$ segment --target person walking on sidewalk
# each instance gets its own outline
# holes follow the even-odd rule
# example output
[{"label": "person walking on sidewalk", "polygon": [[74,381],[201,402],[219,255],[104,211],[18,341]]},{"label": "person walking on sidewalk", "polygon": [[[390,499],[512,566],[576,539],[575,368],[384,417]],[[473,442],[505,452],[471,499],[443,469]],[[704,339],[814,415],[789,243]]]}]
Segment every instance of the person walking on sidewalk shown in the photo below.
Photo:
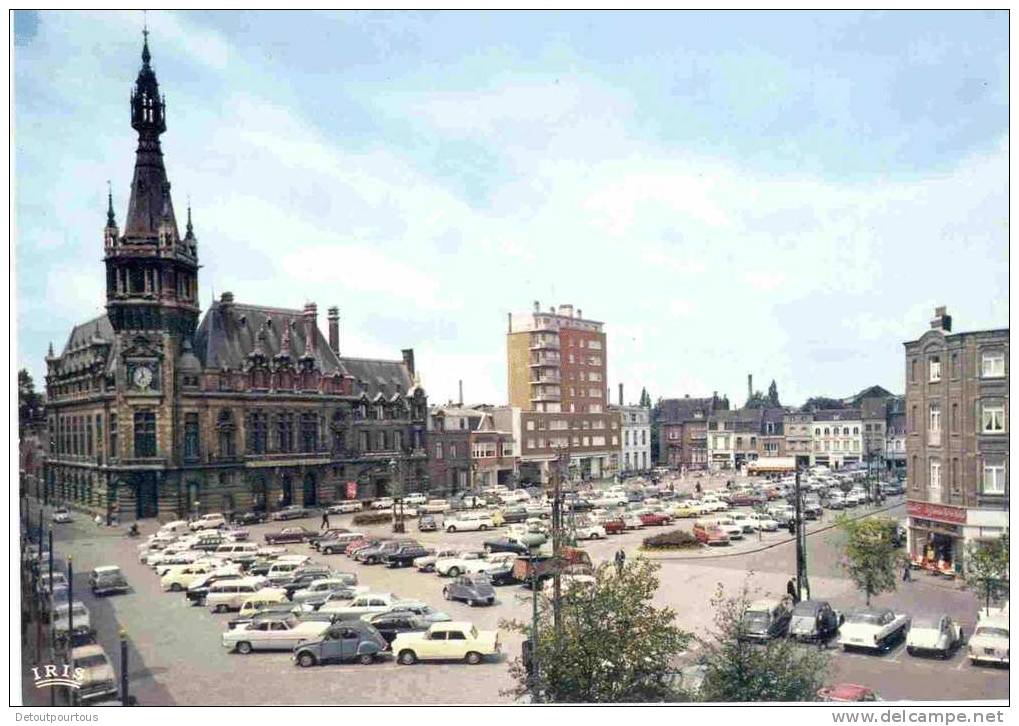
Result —
[{"label": "person walking on sidewalk", "polygon": [[328,511],[324,511],[322,515],[322,519],[320,529],[328,529],[330,525]]},{"label": "person walking on sidewalk", "polygon": [[902,578],[903,582],[911,582],[911,565],[908,561],[904,563]]}]

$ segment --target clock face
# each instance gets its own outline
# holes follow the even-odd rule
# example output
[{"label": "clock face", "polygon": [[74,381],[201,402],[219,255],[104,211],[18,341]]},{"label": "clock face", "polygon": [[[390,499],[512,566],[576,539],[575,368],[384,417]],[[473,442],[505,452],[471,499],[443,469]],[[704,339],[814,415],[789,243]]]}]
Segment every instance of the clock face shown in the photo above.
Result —
[{"label": "clock face", "polygon": [[133,381],[136,386],[141,389],[147,389],[153,380],[153,374],[150,368],[146,366],[139,366],[135,368],[133,375]]}]

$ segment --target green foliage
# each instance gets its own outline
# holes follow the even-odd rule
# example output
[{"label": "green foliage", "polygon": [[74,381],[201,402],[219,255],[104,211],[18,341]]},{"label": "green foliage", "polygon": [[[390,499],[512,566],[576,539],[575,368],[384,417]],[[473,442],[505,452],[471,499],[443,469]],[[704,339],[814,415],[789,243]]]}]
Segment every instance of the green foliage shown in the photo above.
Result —
[{"label": "green foliage", "polygon": [[23,430],[25,426],[43,415],[43,397],[35,391],[34,381],[27,369],[20,369],[18,373],[18,402],[19,432]]},{"label": "green foliage", "polygon": [[853,520],[843,515],[838,520],[838,527],[846,536],[845,552],[842,564],[848,575],[865,595],[868,607],[873,596],[886,592],[894,591],[905,560],[894,543],[897,524],[895,520],[887,517],[868,517],[863,519]]},{"label": "green foliage", "polygon": [[744,630],[744,616],[750,605],[749,593],[746,585],[736,597],[726,597],[721,585],[711,602],[715,610],[715,631],[711,640],[702,640],[703,652],[700,662],[706,668],[703,681],[697,692],[685,694],[691,700],[710,702],[797,702],[817,700],[817,691],[823,686],[827,676],[830,660],[825,650],[801,645],[786,638],[781,638],[762,644],[747,642],[742,637]]},{"label": "green foliage", "polygon": [[677,529],[644,538],[642,545],[644,549],[653,550],[668,550],[698,548],[701,546],[699,541],[690,533],[686,531]]},{"label": "green foliage", "polygon": [[973,542],[967,547],[966,568],[966,584],[979,593],[985,600],[985,607],[990,607],[992,601],[1007,593],[1009,585],[1009,535],[1007,532],[991,542]]},{"label": "green foliage", "polygon": [[772,380],[769,386],[766,400],[768,407],[781,407],[776,381]]},{"label": "green foliage", "polygon": [[747,400],[744,406],[747,409],[757,409],[766,407],[767,401],[763,394],[759,391],[754,391],[752,395]]},{"label": "green foliage", "polygon": [[[678,697],[672,686],[671,663],[690,641],[690,636],[677,627],[673,609],[653,607],[652,599],[658,588],[658,565],[637,556],[624,565],[620,574],[608,562],[596,569],[594,585],[565,588],[561,600],[561,633],[557,635],[553,620],[553,607],[549,598],[540,595],[536,656],[540,667],[536,687],[540,701],[548,703],[628,703],[673,701]],[[531,692],[531,678],[521,657],[510,662],[510,673],[517,684],[505,694],[521,698]],[[502,627],[530,635],[531,622],[501,622]]]}]

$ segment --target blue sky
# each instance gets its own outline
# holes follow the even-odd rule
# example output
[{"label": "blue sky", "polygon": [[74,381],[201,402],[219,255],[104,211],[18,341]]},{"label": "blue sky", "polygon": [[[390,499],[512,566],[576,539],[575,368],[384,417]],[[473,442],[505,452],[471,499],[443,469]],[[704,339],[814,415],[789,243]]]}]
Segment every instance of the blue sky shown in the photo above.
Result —
[{"label": "blue sky", "polygon": [[[238,301],[299,308],[309,301],[340,307],[344,354],[397,358],[402,347],[414,347],[432,400],[454,398],[460,377],[469,401],[505,401],[505,313],[569,302],[606,324],[610,386],[622,381],[633,400],[645,385],[654,397],[724,393],[741,403],[749,372],[762,390],[773,377],[786,404],[817,394],[845,395],[874,383],[902,390],[902,342],[924,332],[936,304],[947,304],[959,330],[1008,326],[1008,15],[980,12],[344,13],[149,13],[153,62],[169,109],[163,148],[179,215],[191,196],[199,241],[201,302],[230,289]],[[135,145],[127,99],[140,63],[140,13],[16,12],[14,24],[15,170],[18,362],[42,381],[47,342],[61,349],[73,324],[103,312],[102,233],[107,178],[112,182],[118,221],[125,215]]]}]

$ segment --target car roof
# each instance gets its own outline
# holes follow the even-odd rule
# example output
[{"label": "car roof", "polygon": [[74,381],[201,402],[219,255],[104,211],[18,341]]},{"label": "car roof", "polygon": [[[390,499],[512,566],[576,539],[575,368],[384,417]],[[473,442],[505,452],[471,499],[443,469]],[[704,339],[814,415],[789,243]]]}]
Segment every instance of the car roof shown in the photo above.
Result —
[{"label": "car roof", "polygon": [[87,656],[101,654],[105,656],[106,654],[101,645],[95,644],[89,644],[76,647],[72,649],[72,657],[75,659],[79,659]]},{"label": "car roof", "polygon": [[430,626],[430,630],[469,630],[475,625],[468,621],[446,621],[434,623]]},{"label": "car roof", "polygon": [[101,566],[93,568],[93,572],[98,574],[111,573],[116,572],[120,572],[120,568],[117,566]]}]

